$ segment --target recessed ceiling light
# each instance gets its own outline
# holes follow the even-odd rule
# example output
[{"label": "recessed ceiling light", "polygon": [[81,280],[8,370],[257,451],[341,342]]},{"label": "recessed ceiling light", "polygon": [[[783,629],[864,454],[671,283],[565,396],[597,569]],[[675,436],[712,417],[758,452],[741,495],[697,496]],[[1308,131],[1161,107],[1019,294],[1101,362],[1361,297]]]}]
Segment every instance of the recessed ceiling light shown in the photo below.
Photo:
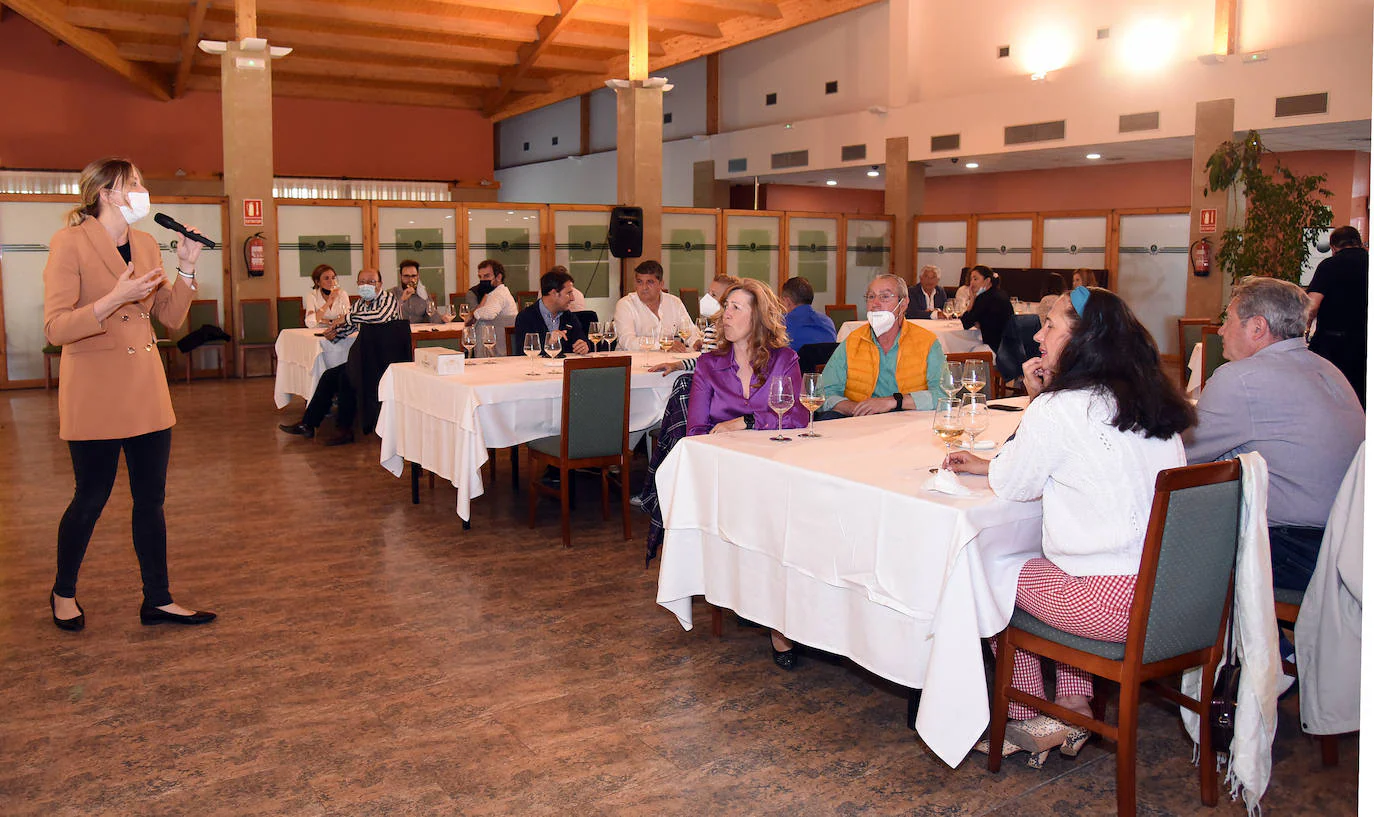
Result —
[{"label": "recessed ceiling light", "polygon": [[839,183],[834,179],[829,179],[825,182],[827,186],[835,186]]},{"label": "recessed ceiling light", "polygon": [[877,167],[878,166],[874,166],[865,174],[869,177],[879,177],[880,173]]},{"label": "recessed ceiling light", "polygon": [[1089,160],[1096,160],[1101,158],[1101,154],[1097,153],[1088,153],[1085,158]]},{"label": "recessed ceiling light", "polygon": [[967,162],[964,166],[968,169],[977,169],[980,165],[976,162]]}]

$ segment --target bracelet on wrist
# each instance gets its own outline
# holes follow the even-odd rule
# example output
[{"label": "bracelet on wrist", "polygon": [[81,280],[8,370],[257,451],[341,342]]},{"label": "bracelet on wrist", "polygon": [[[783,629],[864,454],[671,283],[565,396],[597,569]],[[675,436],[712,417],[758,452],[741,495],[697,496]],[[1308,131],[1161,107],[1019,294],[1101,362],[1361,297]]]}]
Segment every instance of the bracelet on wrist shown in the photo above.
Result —
[{"label": "bracelet on wrist", "polygon": [[193,270],[189,273],[185,271],[179,266],[176,269],[177,273],[183,277],[189,279],[194,279],[196,275],[195,271]]}]

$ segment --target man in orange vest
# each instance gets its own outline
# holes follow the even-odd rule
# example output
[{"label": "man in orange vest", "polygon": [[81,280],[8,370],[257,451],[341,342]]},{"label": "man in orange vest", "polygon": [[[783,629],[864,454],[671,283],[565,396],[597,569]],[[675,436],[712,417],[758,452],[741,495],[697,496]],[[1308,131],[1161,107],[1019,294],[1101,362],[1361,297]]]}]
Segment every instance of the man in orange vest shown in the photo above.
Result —
[{"label": "man in orange vest", "polygon": [[906,283],[899,276],[884,274],[876,277],[868,286],[865,297],[869,326],[856,329],[838,346],[826,366],[821,380],[827,397],[822,413],[830,416],[861,416],[904,410],[932,410],[939,398],[945,396],[940,385],[940,375],[946,358],[935,334],[905,321],[908,293]]}]

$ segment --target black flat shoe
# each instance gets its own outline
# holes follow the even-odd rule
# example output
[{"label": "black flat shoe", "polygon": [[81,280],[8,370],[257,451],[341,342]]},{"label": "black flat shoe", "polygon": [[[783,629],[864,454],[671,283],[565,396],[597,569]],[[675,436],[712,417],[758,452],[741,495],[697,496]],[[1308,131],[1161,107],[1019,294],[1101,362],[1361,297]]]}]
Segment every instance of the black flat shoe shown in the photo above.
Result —
[{"label": "black flat shoe", "polygon": [[187,615],[181,615],[161,610],[145,604],[140,609],[139,614],[141,623],[146,626],[156,625],[162,623],[173,623],[187,625],[199,625],[208,623],[216,619],[216,614],[208,611],[197,611]]},{"label": "black flat shoe", "polygon": [[76,605],[80,615],[69,619],[62,619],[57,617],[55,611],[55,594],[50,593],[50,607],[54,624],[60,629],[67,631],[80,631],[84,629],[85,622],[84,617],[84,610],[77,601]]},{"label": "black flat shoe", "polygon": [[781,651],[773,648],[772,652],[773,656],[773,660],[776,665],[784,670],[791,671],[796,668],[798,661],[798,649],[794,646],[793,648],[785,651]]},{"label": "black flat shoe", "polygon": [[307,439],[312,439],[315,434],[315,430],[303,422],[299,422],[294,424],[283,424],[279,425],[279,429],[289,434],[301,436]]}]

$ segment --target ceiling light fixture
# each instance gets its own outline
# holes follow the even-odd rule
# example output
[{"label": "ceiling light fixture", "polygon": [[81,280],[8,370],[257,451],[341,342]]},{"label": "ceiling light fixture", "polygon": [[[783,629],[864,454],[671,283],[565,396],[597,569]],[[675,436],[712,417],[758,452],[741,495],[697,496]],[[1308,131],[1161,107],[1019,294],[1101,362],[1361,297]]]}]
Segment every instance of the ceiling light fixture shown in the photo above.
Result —
[{"label": "ceiling light fixture", "polygon": [[979,163],[975,162],[967,162],[964,166],[968,169],[976,169],[980,167]]},{"label": "ceiling light fixture", "polygon": [[1101,158],[1101,154],[1097,153],[1088,153],[1085,158],[1089,160],[1097,160]]},{"label": "ceiling light fixture", "polygon": [[834,179],[829,179],[824,183],[828,186],[837,186],[838,182]]},{"label": "ceiling light fixture", "polygon": [[871,178],[877,178],[880,174],[879,168],[875,165],[868,171],[866,175]]}]

